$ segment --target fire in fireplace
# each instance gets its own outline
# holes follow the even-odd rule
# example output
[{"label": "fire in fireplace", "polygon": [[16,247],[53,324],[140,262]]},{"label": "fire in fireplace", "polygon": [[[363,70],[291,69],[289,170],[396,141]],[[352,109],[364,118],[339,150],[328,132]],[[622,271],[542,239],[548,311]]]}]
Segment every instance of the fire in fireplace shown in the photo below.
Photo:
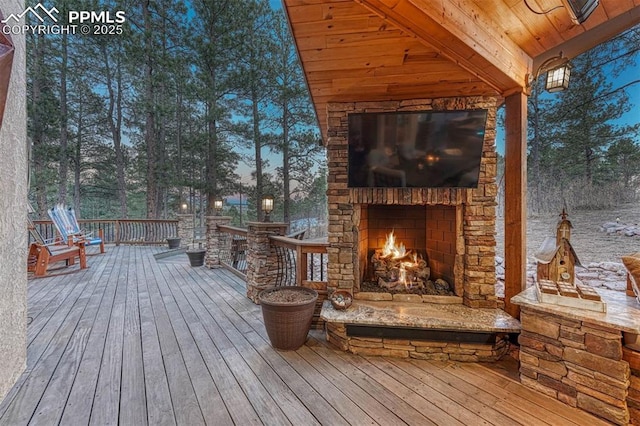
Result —
[{"label": "fire in fireplace", "polygon": [[362,285],[362,291],[382,291],[394,293],[406,293],[436,295],[453,295],[448,282],[442,279],[429,280],[431,271],[427,261],[417,249],[407,249],[403,242],[398,241],[393,231],[387,234],[383,248],[375,249],[371,258],[373,273],[371,281],[365,281]]}]

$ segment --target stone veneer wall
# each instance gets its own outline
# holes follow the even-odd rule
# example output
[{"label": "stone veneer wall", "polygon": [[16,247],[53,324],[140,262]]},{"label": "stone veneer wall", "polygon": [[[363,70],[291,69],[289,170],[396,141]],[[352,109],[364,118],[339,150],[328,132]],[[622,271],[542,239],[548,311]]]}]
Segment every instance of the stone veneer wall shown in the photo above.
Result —
[{"label": "stone veneer wall", "polygon": [[190,244],[194,242],[194,238],[195,216],[192,214],[177,214],[178,223],[177,230],[178,234],[177,237],[181,239],[181,245]]},{"label": "stone veneer wall", "polygon": [[630,382],[630,364],[622,359],[622,333],[618,330],[578,320],[573,320],[547,313],[539,313],[523,307],[521,313],[522,332],[519,338],[520,348],[520,377],[522,383],[571,406],[579,408],[619,425],[626,425],[629,421],[629,412],[627,404],[628,389]]},{"label": "stone veneer wall", "polygon": [[623,359],[629,363],[631,372],[629,390],[628,388],[627,402],[630,418],[630,424],[635,425],[640,425],[640,352],[626,347],[623,350]]},{"label": "stone veneer wall", "polygon": [[[640,370],[632,367],[631,369],[630,384],[628,391],[627,401],[627,405],[629,410],[630,418],[630,424],[636,425],[640,425]],[[636,357],[640,357],[636,352]]]},{"label": "stone veneer wall", "polygon": [[277,255],[274,247],[270,243],[269,236],[284,236],[288,225],[284,223],[260,222],[249,222],[247,236],[247,297],[258,304],[258,295],[263,290],[275,286],[279,270]]},{"label": "stone veneer wall", "polygon": [[[0,192],[0,360],[0,402],[26,367],[27,291],[27,275],[25,258],[27,246],[27,234],[25,230],[27,207],[27,161],[26,106],[25,36],[12,34],[15,50],[9,93],[0,134],[0,181],[2,185]],[[8,0],[2,2],[2,12],[6,18],[11,13],[18,14],[24,10],[24,2],[20,0]]]},{"label": "stone veneer wall", "polygon": [[431,341],[384,338],[353,337],[347,335],[346,326],[342,323],[326,323],[326,329],[327,341],[335,345],[342,350],[365,356],[384,356],[400,358],[409,358],[429,360],[471,362],[493,362],[498,360],[509,350],[508,337],[503,334],[498,334],[494,343],[490,344]]},{"label": "stone veneer wall", "polygon": [[229,252],[231,248],[231,238],[227,233],[221,232],[218,228],[219,225],[230,226],[232,218],[227,216],[206,216],[206,246],[205,265],[209,268],[218,268],[222,266],[222,258],[225,252]]},{"label": "stone veneer wall", "polygon": [[[463,299],[467,306],[481,308],[494,308],[498,305],[495,293],[495,212],[497,188],[495,180],[496,174],[495,130],[497,99],[492,97],[461,97],[457,98],[424,99],[401,101],[330,103],[328,107],[328,138],[327,145],[328,167],[328,201],[329,215],[328,238],[328,286],[353,291],[362,269],[361,260],[358,256],[358,249],[361,242],[358,227],[362,204],[425,205],[463,205],[463,250],[456,256],[454,268],[463,268]],[[435,189],[395,188],[348,188],[348,113],[411,111],[433,111],[476,109],[487,108],[488,113],[478,189],[447,188]]]}]

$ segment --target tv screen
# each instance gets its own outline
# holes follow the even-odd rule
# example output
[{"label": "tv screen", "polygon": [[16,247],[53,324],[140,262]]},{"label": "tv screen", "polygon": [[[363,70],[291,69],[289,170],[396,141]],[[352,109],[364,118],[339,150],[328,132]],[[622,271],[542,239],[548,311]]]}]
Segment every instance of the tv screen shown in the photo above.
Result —
[{"label": "tv screen", "polygon": [[478,186],[478,182],[487,114],[487,110],[467,110],[461,111],[374,113],[350,114],[348,118],[348,187],[414,187],[418,188],[451,187],[473,188]]}]

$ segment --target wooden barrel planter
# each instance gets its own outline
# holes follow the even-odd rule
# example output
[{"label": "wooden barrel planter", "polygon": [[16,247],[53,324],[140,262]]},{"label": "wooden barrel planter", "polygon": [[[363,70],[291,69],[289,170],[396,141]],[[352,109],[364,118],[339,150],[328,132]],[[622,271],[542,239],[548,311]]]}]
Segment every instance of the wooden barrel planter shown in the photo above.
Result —
[{"label": "wooden barrel planter", "polygon": [[291,286],[284,286],[263,290],[259,295],[259,301],[261,305],[265,327],[272,346],[277,349],[286,350],[297,350],[305,343],[310,327],[318,294],[315,290],[303,287]]},{"label": "wooden barrel planter", "polygon": [[181,239],[182,238],[167,238],[167,241],[169,249],[176,249],[180,247]]},{"label": "wooden barrel planter", "polygon": [[204,264],[204,257],[205,259],[206,250],[202,249],[199,249],[195,250],[187,250],[186,253],[189,259],[190,265],[193,267],[203,266]]}]

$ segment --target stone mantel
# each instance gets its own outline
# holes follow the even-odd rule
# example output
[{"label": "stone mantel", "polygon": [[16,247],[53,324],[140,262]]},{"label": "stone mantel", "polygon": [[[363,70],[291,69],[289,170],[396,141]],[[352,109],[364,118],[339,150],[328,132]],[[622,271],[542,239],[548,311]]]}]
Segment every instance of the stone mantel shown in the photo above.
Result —
[{"label": "stone mantel", "polygon": [[525,307],[531,307],[536,310],[565,317],[579,321],[584,321],[596,324],[601,326],[613,328],[626,332],[635,333],[640,334],[640,305],[635,298],[629,297],[623,292],[611,290],[597,289],[598,293],[607,305],[607,312],[604,313],[538,302],[534,286],[531,287],[511,299],[512,303]]}]

